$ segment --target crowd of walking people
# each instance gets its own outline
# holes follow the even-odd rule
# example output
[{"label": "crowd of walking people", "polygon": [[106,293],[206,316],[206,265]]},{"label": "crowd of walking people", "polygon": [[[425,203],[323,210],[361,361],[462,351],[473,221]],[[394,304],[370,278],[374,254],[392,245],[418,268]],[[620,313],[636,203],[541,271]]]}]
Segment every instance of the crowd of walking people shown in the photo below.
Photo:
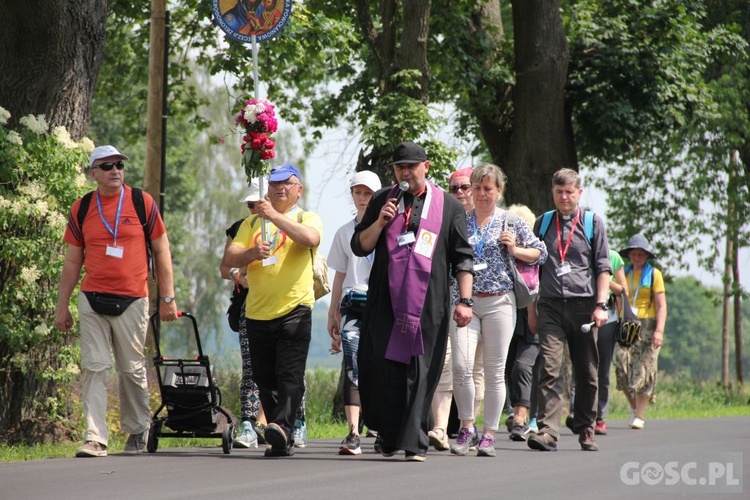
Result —
[{"label": "crowd of walking people", "polygon": [[[373,449],[386,458],[402,452],[406,461],[425,462],[430,446],[437,452],[495,457],[498,439],[523,442],[532,450],[555,451],[564,425],[576,435],[582,451],[598,451],[597,436],[606,435],[611,371],[614,362],[617,389],[623,392],[631,408],[629,428],[644,430],[646,408],[654,396],[659,351],[663,343],[667,310],[663,275],[651,262],[656,256],[644,234],[633,235],[621,252],[611,251],[603,218],[579,206],[583,190],[579,173],[563,167],[550,179],[554,207],[537,217],[524,205],[505,206],[506,175],[498,166],[486,163],[453,171],[445,190],[429,179],[430,161],[423,146],[405,141],[394,148],[391,165],[396,184],[383,186],[380,177],[372,171],[355,172],[349,184],[354,215],[336,231],[327,261],[333,272],[327,327],[333,353],[343,352],[343,398],[347,429],[338,454],[361,455],[363,425],[377,435]],[[107,455],[105,379],[111,350],[120,378],[122,428],[130,433],[126,452],[144,452],[149,428],[144,348],[147,315],[146,246],[154,252],[162,321],[177,319],[167,232],[151,198],[123,184],[125,155],[108,145],[93,150],[88,173],[97,184],[94,210],[80,200],[73,205],[65,237],[69,249],[61,279],[56,326],[64,331],[73,326],[68,304],[82,266],[86,269],[79,298],[82,338],[83,392],[86,435],[77,457],[99,457]],[[321,217],[298,206],[304,190],[302,173],[292,164],[274,167],[266,178],[267,194],[254,183],[242,201],[250,213],[229,226],[219,273],[243,294],[238,330],[242,363],[239,424],[234,446],[254,449],[265,442],[265,456],[290,456],[307,442],[305,369],[311,339],[315,256],[324,236]],[[517,301],[521,264],[536,271],[536,299],[527,306]],[[619,342],[619,325],[626,306],[641,324],[640,337],[629,346]],[[109,293],[122,298],[127,314],[115,315],[96,302]],[[452,401],[457,409],[458,429],[452,443],[449,422]],[[566,358],[571,363],[570,406],[565,407]],[[143,203],[150,218],[142,231],[137,223]]]}]

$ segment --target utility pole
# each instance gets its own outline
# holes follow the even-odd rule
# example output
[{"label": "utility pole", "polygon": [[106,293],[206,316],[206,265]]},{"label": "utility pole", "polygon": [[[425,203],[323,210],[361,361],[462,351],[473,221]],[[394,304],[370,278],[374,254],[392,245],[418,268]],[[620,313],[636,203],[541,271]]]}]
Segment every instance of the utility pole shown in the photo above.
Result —
[{"label": "utility pole", "polygon": [[151,15],[149,61],[149,74],[147,112],[147,137],[146,160],[144,179],[144,188],[159,204],[160,209],[164,210],[161,205],[162,163],[164,149],[163,138],[163,111],[164,87],[166,40],[165,32],[166,22],[166,0],[151,0]]},{"label": "utility pole", "polygon": [[[147,114],[147,136],[146,159],[144,178],[144,190],[153,197],[163,216],[163,190],[164,136],[165,129],[164,118],[165,113],[164,108],[166,64],[166,29],[167,19],[166,4],[167,0],[151,0],[151,14],[149,60],[149,72]],[[151,313],[157,312],[159,297],[158,288],[155,280],[150,280],[149,292]],[[153,341],[151,336],[148,343]]]}]

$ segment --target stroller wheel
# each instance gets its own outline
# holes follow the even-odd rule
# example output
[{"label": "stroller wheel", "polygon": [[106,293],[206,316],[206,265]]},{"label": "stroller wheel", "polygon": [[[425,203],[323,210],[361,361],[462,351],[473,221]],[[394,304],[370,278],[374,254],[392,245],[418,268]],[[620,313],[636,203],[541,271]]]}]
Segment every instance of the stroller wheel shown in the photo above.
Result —
[{"label": "stroller wheel", "polygon": [[230,454],[233,446],[233,442],[235,435],[235,429],[234,424],[228,423],[225,427],[222,433],[222,447],[224,454]]},{"label": "stroller wheel", "polygon": [[161,423],[162,422],[158,421],[153,422],[148,436],[147,445],[147,449],[148,453],[154,453],[157,451],[158,445],[159,436],[161,432]]}]

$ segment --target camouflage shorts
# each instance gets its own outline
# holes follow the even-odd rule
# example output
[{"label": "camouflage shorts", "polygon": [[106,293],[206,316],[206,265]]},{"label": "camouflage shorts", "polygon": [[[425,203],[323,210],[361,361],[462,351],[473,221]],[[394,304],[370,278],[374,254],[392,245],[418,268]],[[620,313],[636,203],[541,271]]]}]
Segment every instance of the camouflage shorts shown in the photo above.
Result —
[{"label": "camouflage shorts", "polygon": [[656,323],[656,319],[641,319],[642,326],[641,339],[632,346],[627,348],[617,345],[615,360],[615,365],[617,388],[633,397],[638,396],[647,396],[653,401],[656,380],[658,355],[661,348],[653,348],[652,341]]}]

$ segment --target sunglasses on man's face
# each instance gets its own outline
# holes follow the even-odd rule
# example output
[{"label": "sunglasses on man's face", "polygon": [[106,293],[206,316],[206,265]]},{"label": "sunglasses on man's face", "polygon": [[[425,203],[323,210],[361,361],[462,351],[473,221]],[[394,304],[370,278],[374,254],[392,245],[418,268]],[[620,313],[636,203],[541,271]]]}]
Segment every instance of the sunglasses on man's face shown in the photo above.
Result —
[{"label": "sunglasses on man's face", "polygon": [[116,162],[109,162],[100,164],[94,167],[94,169],[101,169],[101,170],[106,172],[110,171],[114,168],[117,168],[117,170],[123,170],[124,166],[124,164],[121,160]]},{"label": "sunglasses on man's face", "polygon": [[452,193],[457,193],[460,189],[460,191],[464,192],[468,191],[471,187],[471,185],[469,184],[464,184],[460,185],[451,185],[448,190]]}]

